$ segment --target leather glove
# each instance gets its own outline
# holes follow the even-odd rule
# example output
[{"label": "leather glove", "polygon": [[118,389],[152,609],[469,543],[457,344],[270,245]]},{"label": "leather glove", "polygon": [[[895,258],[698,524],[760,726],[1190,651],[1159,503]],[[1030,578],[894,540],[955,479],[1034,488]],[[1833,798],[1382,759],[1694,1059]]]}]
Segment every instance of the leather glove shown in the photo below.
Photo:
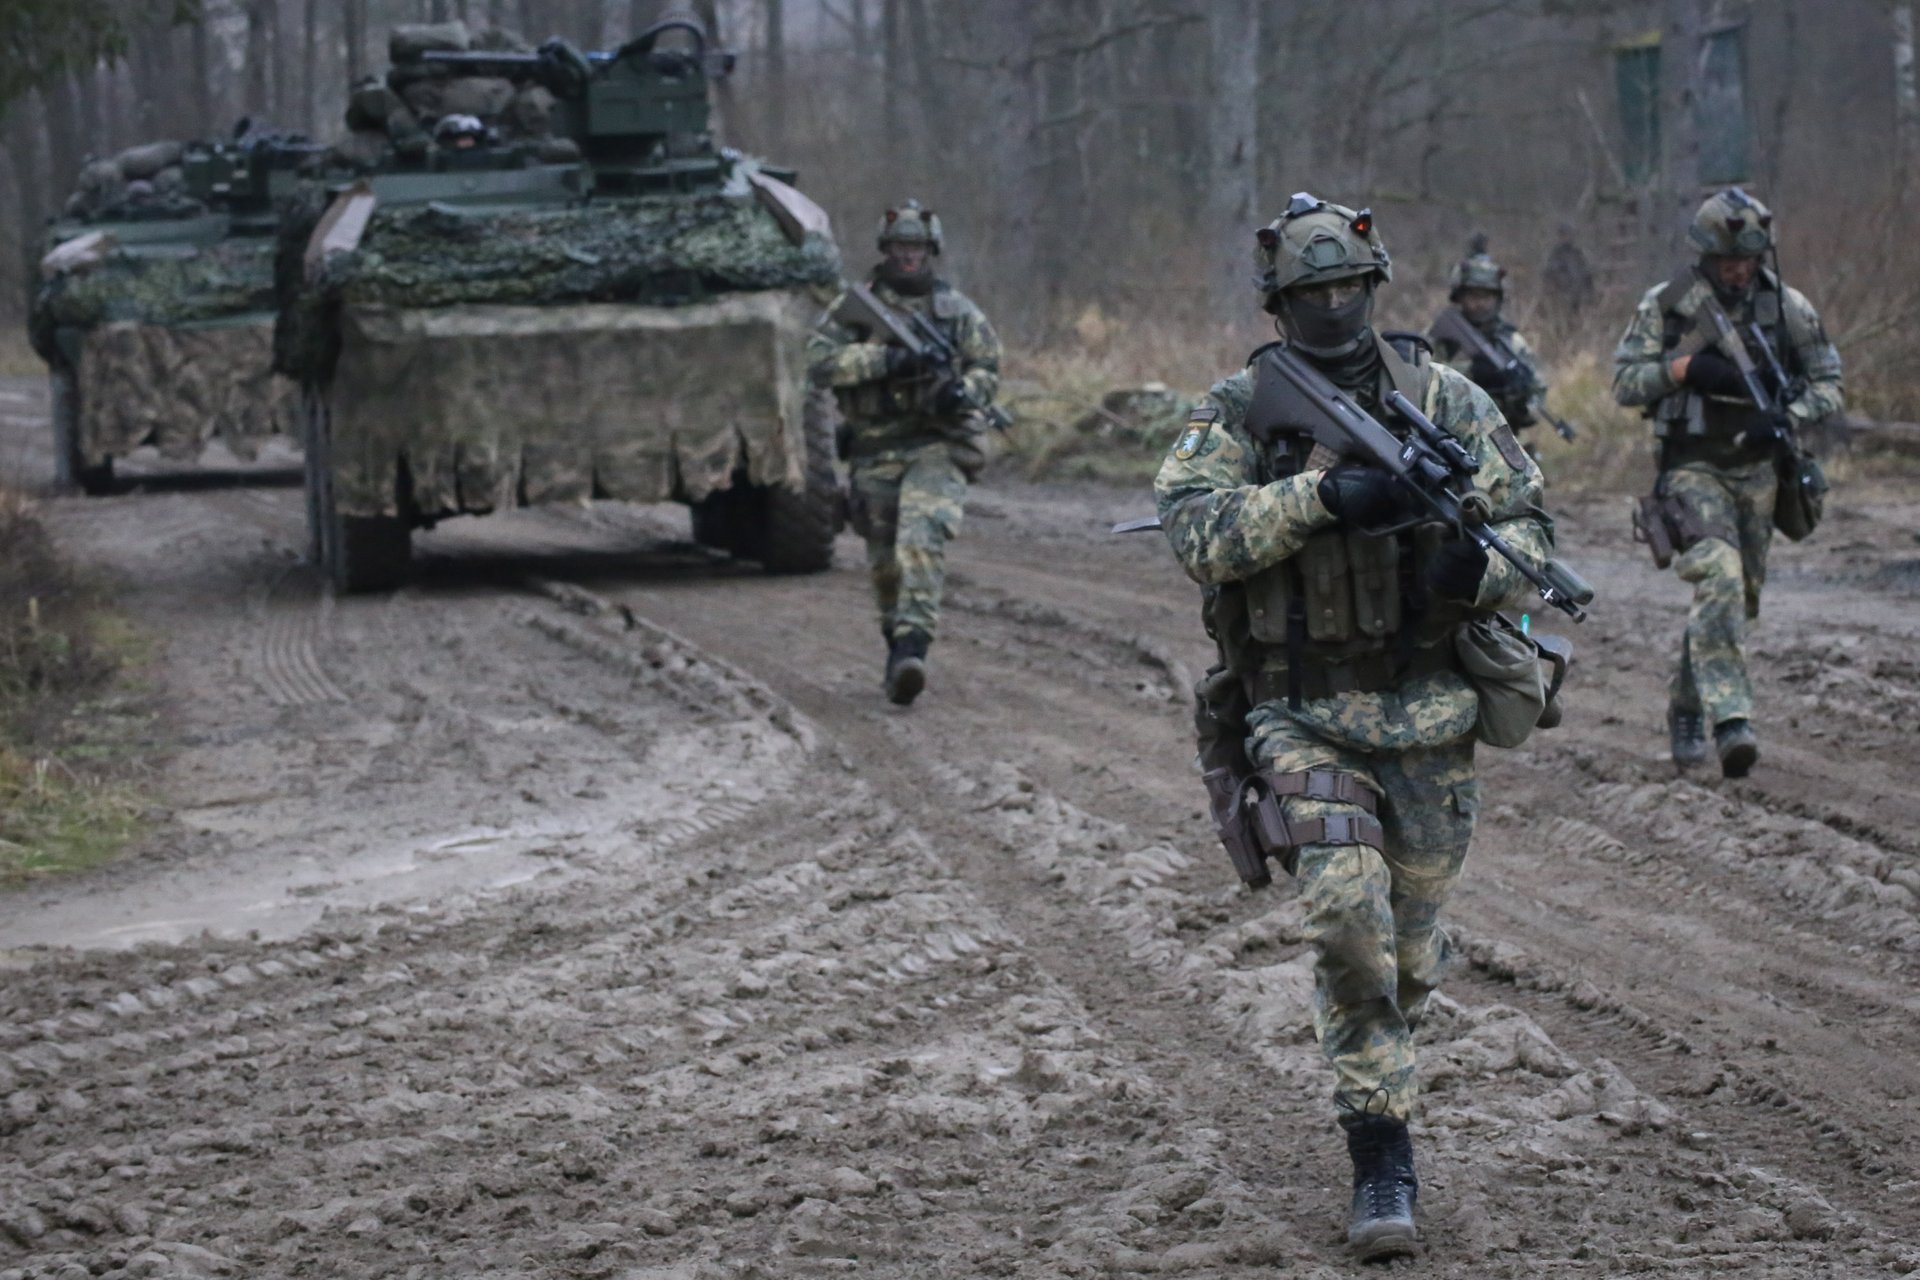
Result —
[{"label": "leather glove", "polygon": [[1474,539],[1459,537],[1442,543],[1434,552],[1429,565],[1427,579],[1430,592],[1442,598],[1471,604],[1476,600],[1489,563],[1488,551]]},{"label": "leather glove", "polygon": [[1718,351],[1707,349],[1693,355],[1689,361],[1682,384],[1703,394],[1743,399],[1749,399],[1746,383],[1737,366]]},{"label": "leather glove", "polygon": [[945,416],[955,416],[972,410],[971,398],[964,381],[957,377],[950,377],[936,388],[932,397],[932,407],[935,414]]},{"label": "leather glove", "polygon": [[885,376],[889,379],[900,379],[914,377],[923,371],[924,363],[920,355],[903,346],[889,345],[884,348],[885,354]]},{"label": "leather glove", "polygon": [[1322,503],[1338,519],[1350,525],[1375,528],[1397,523],[1411,511],[1411,503],[1399,480],[1389,472],[1379,468],[1355,463],[1341,463],[1327,470],[1317,484],[1317,493]]}]

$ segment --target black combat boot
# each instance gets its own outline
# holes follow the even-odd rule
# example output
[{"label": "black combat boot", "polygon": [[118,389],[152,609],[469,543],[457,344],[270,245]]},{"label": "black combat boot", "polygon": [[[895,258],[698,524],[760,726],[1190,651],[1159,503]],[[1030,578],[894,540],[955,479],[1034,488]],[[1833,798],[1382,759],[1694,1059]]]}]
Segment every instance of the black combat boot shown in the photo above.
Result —
[{"label": "black combat boot", "polygon": [[1759,750],[1756,736],[1748,720],[1740,718],[1724,721],[1715,726],[1714,739],[1723,774],[1726,778],[1741,778],[1747,776],[1759,759]]},{"label": "black combat boot", "polygon": [[1415,1253],[1417,1234],[1413,1216],[1418,1190],[1409,1131],[1406,1123],[1386,1115],[1348,1115],[1341,1118],[1354,1168],[1353,1191],[1348,1240],[1357,1260],[1365,1262]]},{"label": "black combat boot", "polygon": [[1672,759],[1676,765],[1684,767],[1704,764],[1707,759],[1707,740],[1703,713],[1697,710],[1688,710],[1670,704],[1668,716]]},{"label": "black combat boot", "polygon": [[885,690],[890,701],[901,706],[910,705],[924,688],[926,680],[926,658],[930,644],[930,636],[916,629],[906,629],[891,635],[885,674]]}]

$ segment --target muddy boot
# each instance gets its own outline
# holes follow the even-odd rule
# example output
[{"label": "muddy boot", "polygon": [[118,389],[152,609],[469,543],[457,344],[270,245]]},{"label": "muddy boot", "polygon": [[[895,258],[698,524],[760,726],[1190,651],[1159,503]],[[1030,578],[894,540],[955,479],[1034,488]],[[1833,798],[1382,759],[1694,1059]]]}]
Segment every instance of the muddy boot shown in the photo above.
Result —
[{"label": "muddy boot", "polygon": [[1354,1170],[1353,1197],[1347,1238],[1357,1260],[1365,1262],[1415,1253],[1417,1234],[1413,1216],[1418,1189],[1408,1125],[1388,1115],[1342,1116]]},{"label": "muddy boot", "polygon": [[1757,762],[1760,755],[1756,736],[1747,719],[1731,719],[1715,726],[1714,739],[1723,774],[1726,778],[1741,778],[1747,776]]},{"label": "muddy boot", "polygon": [[1672,759],[1677,766],[1686,767],[1704,764],[1707,759],[1707,741],[1703,714],[1697,710],[1686,710],[1670,704],[1668,716]]},{"label": "muddy boot", "polygon": [[885,675],[885,688],[889,700],[897,705],[905,706],[911,704],[924,688],[926,680],[926,659],[931,639],[919,630],[908,629],[891,636]]}]

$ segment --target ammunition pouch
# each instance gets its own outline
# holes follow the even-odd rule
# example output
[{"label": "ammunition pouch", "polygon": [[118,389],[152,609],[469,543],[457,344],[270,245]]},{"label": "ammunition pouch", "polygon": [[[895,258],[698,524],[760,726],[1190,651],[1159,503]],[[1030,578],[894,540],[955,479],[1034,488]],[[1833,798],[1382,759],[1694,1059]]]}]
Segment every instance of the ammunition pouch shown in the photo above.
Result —
[{"label": "ammunition pouch", "polygon": [[1776,489],[1773,526],[1790,540],[1797,542],[1806,538],[1816,529],[1823,516],[1824,500],[1829,487],[1823,469],[1814,457],[1794,443],[1782,442],[1775,453]]}]

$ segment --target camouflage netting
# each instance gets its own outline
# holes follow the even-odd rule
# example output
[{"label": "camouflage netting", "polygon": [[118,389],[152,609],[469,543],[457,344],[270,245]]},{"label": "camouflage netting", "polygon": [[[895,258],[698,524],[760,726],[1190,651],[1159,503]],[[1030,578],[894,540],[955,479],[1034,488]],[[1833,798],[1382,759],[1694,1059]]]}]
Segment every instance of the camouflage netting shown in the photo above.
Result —
[{"label": "camouflage netting", "polygon": [[116,322],[91,329],[85,337],[78,366],[80,451],[91,466],[150,442],[169,458],[195,458],[208,441],[219,440],[241,459],[253,458],[259,438],[289,430],[293,422],[294,384],[270,374],[271,321],[262,318],[258,323],[186,329]]},{"label": "camouflage netting", "polygon": [[753,195],[712,194],[604,201],[581,207],[467,213],[425,205],[378,210],[357,251],[330,259],[318,281],[306,286],[286,278],[301,267],[298,250],[311,232],[312,216],[286,216],[283,223],[282,285],[293,299],[276,354],[283,372],[318,382],[327,379],[336,342],[331,317],[338,306],[424,308],[477,304],[553,305],[596,302],[679,305],[727,294],[834,285],[839,277],[839,253],[830,241],[814,235],[796,246]]},{"label": "camouflage netting", "polygon": [[101,324],[132,321],[163,326],[218,320],[248,312],[271,312],[276,304],[274,285],[274,240],[267,238],[232,239],[180,256],[148,256],[116,251],[97,263],[43,280],[35,300],[33,321],[36,331],[51,327],[89,328]]},{"label": "camouflage netting", "polygon": [[457,306],[432,311],[349,307],[342,312],[340,356],[329,397],[335,501],[345,516],[394,515],[400,508],[397,477],[404,471],[413,508],[427,518],[538,503],[605,497],[635,501],[699,500],[743,470],[753,484],[799,483],[805,333],[820,302],[809,290],[748,293],[690,306],[583,305],[547,307]]}]

